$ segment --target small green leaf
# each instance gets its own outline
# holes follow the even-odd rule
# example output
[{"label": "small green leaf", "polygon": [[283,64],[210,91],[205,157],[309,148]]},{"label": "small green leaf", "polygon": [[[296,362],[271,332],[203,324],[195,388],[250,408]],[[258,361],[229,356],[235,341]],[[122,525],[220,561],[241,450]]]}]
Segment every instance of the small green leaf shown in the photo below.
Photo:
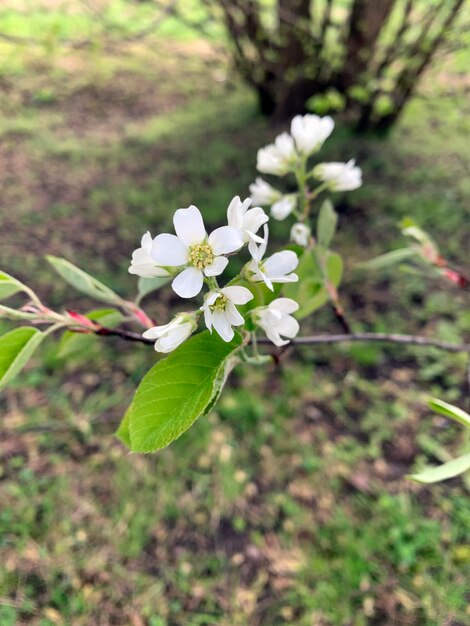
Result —
[{"label": "small green leaf", "polygon": [[326,262],[326,272],[328,280],[337,288],[341,283],[343,273],[344,265],[342,257],[336,252],[328,251]]},{"label": "small green leaf", "polygon": [[131,447],[132,452],[152,452],[166,446],[188,429],[198,417],[205,414],[213,405],[213,401],[220,391],[230,365],[231,357],[242,344],[241,336],[236,335],[232,342],[226,343],[217,336],[206,331],[193,337],[168,356],[154,365],[141,382],[130,407],[121,432],[122,437],[126,437],[126,420],[128,419]]},{"label": "small green leaf", "polygon": [[449,479],[459,475],[470,469],[470,452],[457,458],[447,462],[439,466],[428,468],[419,473],[410,475],[407,477],[415,482],[426,483],[433,483]]},{"label": "small green leaf", "polygon": [[458,407],[455,406],[438,399],[433,398],[429,400],[429,404],[430,408],[439,413],[469,428],[470,428],[470,415],[466,412]]},{"label": "small green leaf", "polygon": [[152,278],[140,277],[138,281],[138,302],[152,292],[157,290],[168,283],[172,279],[169,277],[158,277]]},{"label": "small green leaf", "polygon": [[68,261],[64,259],[52,256],[47,256],[46,259],[65,281],[79,291],[95,299],[110,303],[120,304],[122,300],[117,294],[105,285]]},{"label": "small green leaf", "polygon": [[358,264],[359,267],[363,268],[376,270],[385,268],[397,264],[414,256],[417,256],[417,251],[412,248],[401,248],[382,255],[368,261]]},{"label": "small green leaf", "polygon": [[130,406],[122,420],[115,434],[118,439],[125,445],[129,448],[131,448],[131,443],[129,426],[129,422]]},{"label": "small green leaf", "polygon": [[[87,354],[88,350],[92,348],[93,344],[97,343],[98,337],[91,333],[81,333],[69,331],[65,331],[62,336],[59,342],[57,352],[57,357],[62,358],[69,357],[80,353]],[[120,324],[124,317],[121,312],[114,309],[109,308],[105,309],[99,309],[91,311],[84,316],[106,327],[113,328]]]},{"label": "small green leaf", "polygon": [[4,272],[0,272],[0,301],[7,298],[22,290],[23,284],[13,277],[9,275]]},{"label": "small green leaf", "polygon": [[317,223],[317,241],[319,245],[325,248],[329,247],[336,231],[338,216],[334,209],[330,200],[325,200],[321,206]]},{"label": "small green leaf", "polygon": [[312,251],[305,251],[300,260],[296,271],[300,280],[296,283],[289,283],[283,286],[283,292],[285,296],[294,299],[299,305],[299,309],[295,314],[296,319],[303,319],[326,304],[329,299],[328,291],[325,286],[325,278],[326,278],[337,288],[341,281],[343,269],[343,262],[341,256],[333,251],[323,251],[324,265],[326,276],[324,277],[315,255]]},{"label": "small green leaf", "polygon": [[0,388],[2,388],[12,380],[21,370],[26,364],[44,337],[44,333],[35,328],[29,327],[21,327],[13,330],[0,337]]}]

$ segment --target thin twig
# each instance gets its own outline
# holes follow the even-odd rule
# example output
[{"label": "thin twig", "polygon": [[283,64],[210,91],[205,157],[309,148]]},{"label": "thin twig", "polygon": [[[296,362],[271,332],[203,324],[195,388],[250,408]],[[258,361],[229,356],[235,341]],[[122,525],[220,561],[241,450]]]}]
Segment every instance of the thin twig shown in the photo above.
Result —
[{"label": "thin twig", "polygon": [[[459,344],[443,341],[431,339],[422,336],[381,333],[353,333],[351,334],[328,334],[300,337],[293,339],[290,345],[307,345],[330,344],[350,342],[381,342],[424,347],[432,347],[450,352],[459,353],[470,353],[470,344],[465,343]],[[141,334],[134,332],[121,329],[115,329],[101,328],[95,331],[97,335],[104,336],[118,336],[125,340],[137,342],[152,345],[155,341],[144,338]],[[271,344],[270,340],[266,338],[258,338],[257,343],[262,345]]]},{"label": "thin twig", "polygon": [[[381,342],[424,347],[432,347],[443,350],[456,353],[460,352],[465,353],[470,353],[470,344],[457,344],[449,342],[431,339],[422,336],[380,333],[354,333],[350,334],[340,334],[334,335],[330,334],[298,337],[291,341],[291,345],[304,345],[327,344],[350,342]],[[258,344],[271,344],[270,340],[263,338],[258,338]]]}]

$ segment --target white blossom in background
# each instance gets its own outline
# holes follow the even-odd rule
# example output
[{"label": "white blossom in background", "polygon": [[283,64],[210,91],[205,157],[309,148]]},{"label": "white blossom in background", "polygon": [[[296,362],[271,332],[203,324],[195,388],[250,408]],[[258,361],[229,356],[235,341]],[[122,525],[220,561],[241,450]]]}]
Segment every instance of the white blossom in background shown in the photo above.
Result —
[{"label": "white blossom in background", "polygon": [[283,220],[291,214],[295,209],[297,205],[297,194],[289,194],[283,196],[271,206],[270,212],[272,217],[279,221]]},{"label": "white blossom in background", "polygon": [[256,177],[255,182],[249,186],[251,200],[254,204],[263,206],[267,205],[271,205],[282,197],[282,193],[276,189],[260,177]]},{"label": "white blossom in background", "polygon": [[309,243],[311,235],[311,230],[306,224],[298,222],[294,224],[291,229],[290,234],[290,239],[295,243],[303,247],[307,247]]},{"label": "white blossom in background", "polygon": [[293,138],[288,133],[284,132],[276,138],[274,143],[260,149],[257,154],[257,169],[262,173],[272,174],[282,176],[286,174],[293,169],[298,159],[298,155],[296,151]]},{"label": "white blossom in background", "polygon": [[143,337],[148,339],[155,340],[155,350],[164,353],[168,353],[174,350],[186,340],[193,332],[197,328],[196,317],[194,314],[181,313],[176,315],[174,319],[166,325],[156,326],[151,328],[143,333]]},{"label": "white blossom in background", "polygon": [[153,240],[149,231],[147,231],[143,236],[141,240],[141,247],[135,250],[132,254],[132,260],[128,272],[146,278],[161,277],[165,277],[170,275],[164,268],[158,266],[151,255],[152,245]]},{"label": "white blossom in background", "polygon": [[[299,306],[295,301],[289,298],[279,298],[272,301],[268,306],[255,309],[252,313],[254,322],[263,329],[269,339],[277,346],[282,346],[288,344],[289,340],[295,337],[299,331],[299,323],[291,314],[298,310]],[[288,339],[281,339],[285,337]]]},{"label": "white blossom in background", "polygon": [[312,114],[308,114],[303,116],[298,115],[293,118],[291,124],[291,133],[295,141],[295,144],[298,152],[305,156],[307,156],[320,149],[324,142],[331,134],[334,128],[334,121],[330,116],[321,117]]},{"label": "white blossom in background", "polygon": [[236,305],[243,305],[253,299],[253,295],[247,288],[240,286],[229,286],[217,290],[211,291],[205,296],[204,303],[201,309],[203,311],[205,323],[211,333],[213,327],[224,341],[229,342],[234,338],[234,332],[232,326],[239,326],[243,325],[245,321],[243,317],[236,308]]},{"label": "white blossom in background", "polygon": [[322,163],[314,167],[313,172],[314,177],[327,183],[329,188],[333,191],[350,191],[359,188],[362,184],[362,170],[354,164],[356,160],[352,159],[346,163],[338,162]]},{"label": "white blossom in background", "polygon": [[168,234],[161,234],[154,239],[151,252],[151,256],[156,263],[165,267],[183,267],[172,283],[173,290],[182,298],[190,298],[199,294],[203,286],[204,276],[211,277],[221,275],[228,263],[228,259],[224,256],[241,248],[244,242],[239,229],[228,226],[217,228],[208,237],[205,229],[202,216],[198,208],[192,205],[188,208],[176,210],[173,220],[176,235]]},{"label": "white blossom in background", "polygon": [[245,199],[242,203],[239,196],[235,196],[230,203],[227,212],[228,226],[241,230],[241,235],[244,243],[248,243],[250,249],[257,243],[263,243],[263,238],[256,234],[262,225],[268,222],[269,218],[261,207],[257,207],[249,208],[252,202],[250,198]]},{"label": "white blossom in background", "polygon": [[257,247],[252,256],[252,260],[247,264],[246,269],[250,282],[264,282],[271,291],[274,291],[273,283],[283,283],[298,282],[298,275],[292,272],[297,268],[299,260],[297,256],[293,251],[287,250],[277,252],[264,260],[263,258],[267,245],[267,232],[265,239],[261,245]]}]

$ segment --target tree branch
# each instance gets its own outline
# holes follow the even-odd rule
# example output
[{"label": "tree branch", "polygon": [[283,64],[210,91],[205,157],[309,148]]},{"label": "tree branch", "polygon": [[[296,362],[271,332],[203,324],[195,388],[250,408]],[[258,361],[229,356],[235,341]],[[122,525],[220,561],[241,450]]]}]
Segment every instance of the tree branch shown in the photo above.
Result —
[{"label": "tree branch", "polygon": [[[328,334],[298,337],[292,340],[290,345],[309,345],[330,344],[350,342],[379,342],[424,347],[431,347],[450,352],[457,353],[470,353],[470,344],[465,343],[461,344],[431,339],[422,336],[382,333],[354,333],[350,334]],[[141,334],[123,329],[110,329],[102,327],[94,333],[101,336],[117,336],[125,340],[152,345],[155,341],[144,338]],[[272,345],[272,342],[266,338],[259,338],[256,343],[264,345]]]},{"label": "tree branch", "polygon": [[[351,342],[380,342],[425,347],[432,347],[446,351],[457,353],[470,353],[470,344],[457,344],[449,342],[431,339],[422,336],[380,333],[354,333],[350,334],[340,334],[334,335],[330,334],[298,337],[291,340],[291,345],[305,345],[328,344]],[[261,338],[257,340],[258,344],[270,344],[271,342],[266,338]]]}]

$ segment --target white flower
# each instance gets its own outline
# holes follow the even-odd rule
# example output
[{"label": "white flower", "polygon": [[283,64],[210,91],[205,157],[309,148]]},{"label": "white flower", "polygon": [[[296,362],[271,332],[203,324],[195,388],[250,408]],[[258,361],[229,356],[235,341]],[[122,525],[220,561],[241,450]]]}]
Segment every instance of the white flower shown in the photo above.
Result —
[{"label": "white flower", "polygon": [[190,336],[197,326],[194,314],[181,313],[176,315],[174,319],[169,323],[165,325],[153,327],[143,333],[143,337],[149,339],[155,339],[155,350],[164,353],[172,352]]},{"label": "white flower", "polygon": [[211,291],[206,295],[203,306],[200,308],[204,313],[205,324],[211,333],[213,327],[224,341],[229,342],[234,338],[234,332],[231,326],[239,326],[244,324],[244,318],[238,311],[235,305],[242,305],[253,299],[253,295],[247,288],[240,286],[229,286],[215,291]]},{"label": "white flower", "polygon": [[360,168],[355,165],[355,160],[353,159],[345,163],[338,162],[322,163],[316,166],[313,170],[313,175],[318,179],[327,182],[329,187],[333,191],[349,191],[359,188],[362,184],[362,172]]},{"label": "white flower", "polygon": [[131,266],[129,268],[129,273],[148,278],[169,276],[169,273],[163,268],[158,266],[151,257],[152,239],[150,232],[148,230],[143,236],[141,242],[141,247],[135,250],[132,254]]},{"label": "white flower", "polygon": [[258,150],[257,157],[257,168],[260,172],[282,176],[291,171],[293,165],[297,160],[298,156],[296,152],[293,138],[287,133],[283,133],[276,138],[274,143]]},{"label": "white flower", "polygon": [[[289,340],[296,336],[299,331],[299,323],[290,314],[298,310],[299,306],[295,301],[289,298],[279,298],[274,300],[266,307],[262,307],[258,308],[253,311],[253,318],[256,324],[260,326],[265,332],[269,339],[277,346],[282,346],[288,344]],[[281,336],[290,338],[284,341]]]},{"label": "white flower", "polygon": [[291,124],[291,133],[295,140],[295,144],[298,152],[306,156],[321,148],[324,142],[330,135],[334,128],[334,122],[332,118],[328,116],[322,117],[316,115],[308,114],[304,116],[298,115],[293,118]]},{"label": "white flower", "polygon": [[262,261],[267,245],[267,234],[265,239],[261,245],[256,248],[252,253],[252,259],[246,266],[250,282],[264,282],[271,291],[274,291],[273,283],[286,283],[298,281],[298,277],[295,273],[291,273],[297,266],[299,261],[297,256],[293,251],[287,250],[277,252],[263,261]]},{"label": "white flower", "polygon": [[173,289],[181,298],[190,298],[198,295],[203,286],[204,276],[218,276],[223,272],[228,263],[228,258],[220,255],[228,254],[237,250],[243,246],[243,240],[239,229],[227,226],[216,229],[208,237],[205,229],[201,213],[198,208],[192,205],[188,208],[176,210],[173,220],[174,226],[177,236],[169,234],[158,235],[153,242],[151,256],[156,263],[165,267],[185,267],[172,282]]},{"label": "white flower", "polygon": [[281,197],[278,201],[273,204],[270,211],[273,218],[280,221],[285,219],[289,215],[293,212],[296,207],[297,203],[297,194],[290,194]]},{"label": "white flower", "polygon": [[257,177],[254,183],[249,186],[252,202],[257,205],[271,205],[282,197],[281,192],[274,188],[260,177]]},{"label": "white flower", "polygon": [[251,248],[254,242],[263,243],[263,238],[255,234],[262,225],[268,222],[269,218],[261,207],[254,207],[249,210],[252,200],[248,198],[241,202],[240,197],[236,195],[230,203],[227,211],[228,225],[241,231],[241,235],[244,243],[248,243]]},{"label": "white flower", "polygon": [[290,233],[290,239],[295,243],[303,247],[307,247],[311,236],[311,230],[306,224],[302,223],[295,223],[292,227]]}]

